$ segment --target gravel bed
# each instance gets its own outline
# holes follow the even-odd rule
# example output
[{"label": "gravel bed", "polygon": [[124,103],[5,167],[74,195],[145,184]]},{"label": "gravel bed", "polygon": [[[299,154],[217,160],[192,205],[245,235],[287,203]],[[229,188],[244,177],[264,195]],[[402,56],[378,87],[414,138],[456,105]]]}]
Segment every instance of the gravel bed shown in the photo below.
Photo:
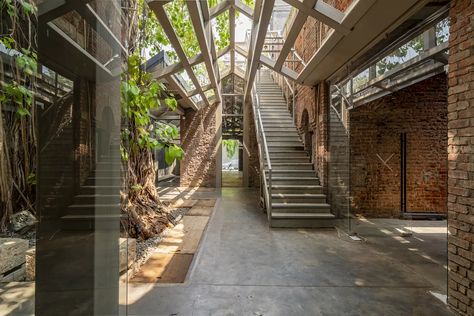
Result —
[{"label": "gravel bed", "polygon": [[[136,258],[136,268],[138,268],[145,263],[154,252],[155,252],[163,238],[165,238],[172,228],[166,228],[159,236],[153,237],[146,240],[141,240],[137,241]],[[170,211],[170,220],[174,226],[177,224],[189,210],[191,208],[175,208]]]}]

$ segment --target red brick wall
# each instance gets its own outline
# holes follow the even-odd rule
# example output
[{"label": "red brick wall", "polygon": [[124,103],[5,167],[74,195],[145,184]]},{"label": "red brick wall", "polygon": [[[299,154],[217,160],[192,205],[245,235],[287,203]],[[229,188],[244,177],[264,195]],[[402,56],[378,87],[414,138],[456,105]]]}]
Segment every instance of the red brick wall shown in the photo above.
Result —
[{"label": "red brick wall", "polygon": [[448,102],[448,159],[449,163],[448,178],[448,225],[450,234],[448,238],[448,301],[450,306],[460,314],[467,315],[474,315],[474,0],[452,0],[450,11],[451,24],[449,45]]},{"label": "red brick wall", "polygon": [[[441,74],[354,109],[350,112],[351,156],[351,182],[353,201],[353,212],[372,217],[398,217],[400,213],[400,133],[407,132],[407,211],[446,213],[447,181],[447,156],[446,152],[447,142],[447,97],[446,74]],[[388,160],[387,165],[380,160]]]},{"label": "red brick wall", "polygon": [[200,110],[187,112],[182,118],[180,124],[182,147],[184,151],[184,157],[180,164],[180,185],[186,187],[216,187],[216,145],[219,140],[216,134],[216,106],[207,106]]},{"label": "red brick wall", "polygon": [[[300,131],[303,130],[302,121],[302,114],[306,110],[309,116],[309,129],[313,134],[313,161],[318,175],[322,184],[326,184],[327,180],[328,140],[327,142],[328,128],[329,103],[328,96],[328,84],[322,83],[319,88],[300,85],[296,85],[295,94],[295,115],[297,127]],[[330,28],[313,18],[309,16],[295,42],[294,47],[299,56],[307,63],[313,56],[323,41]],[[327,0],[326,2],[334,6],[342,11],[346,10],[353,0]],[[286,63],[285,66],[299,72],[303,69],[302,63]],[[288,100],[291,100],[290,92],[285,83],[280,80],[279,83],[283,89]],[[325,185],[325,191],[328,186]],[[288,107],[291,108],[291,103]]]}]

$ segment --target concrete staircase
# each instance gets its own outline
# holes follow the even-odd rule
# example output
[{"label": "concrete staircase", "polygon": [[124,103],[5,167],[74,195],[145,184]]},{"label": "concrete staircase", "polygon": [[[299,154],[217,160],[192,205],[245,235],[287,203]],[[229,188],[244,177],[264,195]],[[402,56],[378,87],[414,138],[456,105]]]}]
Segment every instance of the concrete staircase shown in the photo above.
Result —
[{"label": "concrete staircase", "polygon": [[67,207],[65,215],[61,217],[61,226],[63,230],[82,230],[84,231],[93,230],[97,221],[101,221],[109,223],[117,223],[120,218],[120,206],[121,172],[121,165],[118,147],[119,141],[115,140],[111,146],[111,150],[114,154],[100,157],[93,170],[80,188],[78,194],[74,196],[73,204]]},{"label": "concrete staircase", "polygon": [[[268,145],[269,156],[272,167],[272,214],[271,223],[272,227],[334,227],[334,216],[330,211],[330,206],[326,201],[326,197],[323,193],[323,189],[318,178],[313,170],[313,166],[294,125],[290,114],[286,107],[286,102],[282,95],[281,89],[273,80],[269,72],[262,71],[257,86],[260,99],[260,112]],[[268,167],[265,162],[265,174],[268,183],[269,176]]]}]

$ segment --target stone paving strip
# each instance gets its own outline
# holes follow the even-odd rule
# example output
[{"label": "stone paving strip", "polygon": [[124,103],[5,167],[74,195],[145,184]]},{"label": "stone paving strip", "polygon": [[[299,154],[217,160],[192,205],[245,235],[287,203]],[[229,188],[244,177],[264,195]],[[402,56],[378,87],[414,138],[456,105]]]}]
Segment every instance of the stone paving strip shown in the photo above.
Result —
[{"label": "stone paving strip", "polygon": [[179,202],[180,208],[184,205],[193,205],[180,222],[166,234],[154,252],[130,281],[136,283],[184,283],[187,274],[195,254],[197,253],[199,245],[215,205],[216,199],[204,199],[200,200],[183,200]]}]

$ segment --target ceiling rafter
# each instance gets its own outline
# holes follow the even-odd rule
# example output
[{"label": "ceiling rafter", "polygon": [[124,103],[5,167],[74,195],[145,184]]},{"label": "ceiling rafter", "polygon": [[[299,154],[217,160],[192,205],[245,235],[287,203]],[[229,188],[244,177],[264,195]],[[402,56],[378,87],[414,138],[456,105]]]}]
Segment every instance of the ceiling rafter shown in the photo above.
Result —
[{"label": "ceiling rafter", "polygon": [[[154,79],[161,79],[170,75],[172,75],[180,72],[184,69],[183,65],[180,61],[176,62],[176,63],[152,71],[152,75]],[[204,60],[202,53],[199,53],[194,56],[188,59],[188,61],[190,66],[194,66],[203,62]]]},{"label": "ceiling rafter", "polygon": [[298,73],[284,66],[277,70],[276,65],[276,61],[273,60],[267,56],[261,54],[260,59],[260,63],[271,69],[288,78],[292,80],[296,80],[298,76]]},{"label": "ceiling rafter", "polygon": [[323,0],[316,1],[316,5],[306,1],[302,2],[298,0],[282,0],[284,1],[299,11],[307,16],[310,16],[316,19],[332,28],[337,31],[345,35],[350,34],[350,29],[341,24],[344,17],[344,13],[340,11],[328,4],[322,1]]},{"label": "ceiling rafter", "polygon": [[246,16],[250,19],[253,19],[253,9],[240,1],[241,0],[235,0],[233,5],[235,9],[236,10]]},{"label": "ceiling rafter", "polygon": [[222,100],[222,93],[220,83],[220,73],[218,63],[218,54],[213,37],[212,28],[209,9],[208,5],[207,0],[200,0],[202,12],[204,23],[204,29],[207,35],[207,38],[209,42],[210,48],[210,53],[213,67],[217,78],[216,95],[219,95],[220,100]]},{"label": "ceiling rafter", "polygon": [[[279,55],[275,64],[275,70],[280,71],[298,36],[307,19],[307,15],[302,11],[298,9],[298,13],[295,15],[290,28],[289,29],[287,36],[282,47],[281,47]],[[317,0],[303,0],[302,4],[307,6],[312,7],[316,4]]]},{"label": "ceiling rafter", "polygon": [[172,76],[168,76],[165,78],[173,90],[177,92],[183,99],[183,103],[190,105],[195,111],[199,110],[199,106],[192,99],[187,97],[187,93],[186,92],[180,83]]},{"label": "ceiling rafter", "polygon": [[[209,101],[202,90],[199,82],[192,68],[175,31],[165,11],[164,5],[169,2],[158,0],[152,0],[147,2],[149,6],[155,14],[169,40],[171,44],[175,50],[178,57],[183,67],[187,73],[193,83],[196,89],[200,89],[200,94],[206,105],[210,105]],[[184,94],[183,97],[187,97]]]},{"label": "ceiling rafter", "polygon": [[[210,20],[214,19],[215,18],[227,10],[231,5],[231,1],[223,1],[221,2],[220,2],[212,8],[209,10],[209,14]],[[194,0],[190,0],[192,1]]]},{"label": "ceiling rafter", "polygon": [[230,59],[231,71],[234,72],[235,66],[235,20],[236,14],[234,6],[229,7],[229,14],[230,40],[231,54]]},{"label": "ceiling rafter", "polygon": [[[204,22],[203,14],[202,14],[200,2],[194,1],[187,1],[188,10],[190,15],[197,39],[200,47],[201,53],[203,55],[204,61],[209,78],[211,84],[214,89],[214,94],[215,92],[217,102],[221,102],[221,93],[219,87],[218,79],[216,70],[214,67],[214,59],[211,55],[211,46],[214,44],[211,38],[212,34],[210,31],[210,21]],[[207,2],[203,4],[207,6]]]}]

